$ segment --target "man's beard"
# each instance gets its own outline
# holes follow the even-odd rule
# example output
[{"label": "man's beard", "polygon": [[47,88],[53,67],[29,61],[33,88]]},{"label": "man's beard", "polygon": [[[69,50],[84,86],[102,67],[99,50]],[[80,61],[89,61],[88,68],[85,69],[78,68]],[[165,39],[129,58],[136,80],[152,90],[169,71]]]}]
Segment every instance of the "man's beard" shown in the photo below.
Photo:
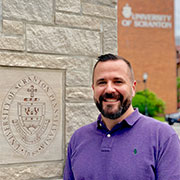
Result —
[{"label": "man's beard", "polygon": [[[124,97],[120,94],[116,95],[113,93],[111,94],[107,93],[99,97],[99,103],[95,98],[94,100],[96,104],[97,107],[103,116],[105,117],[113,120],[118,118],[120,117],[127,111],[131,104],[131,98],[128,98],[124,100]],[[113,98],[117,99],[118,102],[119,100],[119,104],[116,111],[113,112],[112,109],[114,105],[108,104],[110,105],[107,105],[104,109],[103,106],[103,101],[106,101],[106,98]]]}]

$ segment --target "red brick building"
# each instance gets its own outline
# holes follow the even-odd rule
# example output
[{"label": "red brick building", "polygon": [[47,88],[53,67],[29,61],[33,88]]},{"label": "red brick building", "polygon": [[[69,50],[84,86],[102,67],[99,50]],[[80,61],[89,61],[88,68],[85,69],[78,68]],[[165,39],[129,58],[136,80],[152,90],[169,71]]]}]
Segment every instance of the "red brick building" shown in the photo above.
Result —
[{"label": "red brick building", "polygon": [[177,108],[177,99],[176,76],[176,53],[174,33],[174,0],[160,0],[156,1],[146,0],[133,0],[135,1],[127,0],[119,0],[118,3],[118,54],[128,59],[132,64],[135,72],[135,76],[137,81],[137,90],[143,90],[144,86],[143,81],[143,73],[148,73],[147,88],[157,94],[159,98],[163,99],[166,104],[166,113],[176,112]]},{"label": "red brick building", "polygon": [[[180,45],[176,46],[176,55],[177,69],[177,77],[179,77],[180,79]],[[179,110],[180,108],[180,89],[179,84],[178,82],[177,95],[177,104],[178,102],[177,107]],[[179,80],[178,81],[179,83]]]}]

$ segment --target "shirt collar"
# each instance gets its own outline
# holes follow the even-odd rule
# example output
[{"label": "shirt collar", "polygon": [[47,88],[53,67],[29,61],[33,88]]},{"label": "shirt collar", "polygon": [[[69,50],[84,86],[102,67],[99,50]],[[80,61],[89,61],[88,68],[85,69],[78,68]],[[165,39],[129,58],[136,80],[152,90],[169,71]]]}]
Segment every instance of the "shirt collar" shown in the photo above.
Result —
[{"label": "shirt collar", "polygon": [[[123,120],[127,122],[126,123],[130,126],[133,126],[137,121],[139,119],[140,115],[138,108],[136,108],[128,117]],[[105,126],[102,120],[101,115],[100,113],[97,119],[97,128],[99,128],[103,126]]]},{"label": "shirt collar", "polygon": [[97,119],[97,128],[101,128],[101,127],[105,126],[102,120],[101,115],[100,113]]},{"label": "shirt collar", "polygon": [[140,116],[140,114],[138,108],[136,108],[128,117],[124,119],[127,123],[128,124],[131,126],[132,126],[136,123]]}]

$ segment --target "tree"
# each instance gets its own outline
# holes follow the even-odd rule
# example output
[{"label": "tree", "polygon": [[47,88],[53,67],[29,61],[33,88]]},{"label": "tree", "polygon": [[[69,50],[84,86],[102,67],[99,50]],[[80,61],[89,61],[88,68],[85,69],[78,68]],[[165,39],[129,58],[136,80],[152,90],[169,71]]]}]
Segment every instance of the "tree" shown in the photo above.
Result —
[{"label": "tree", "polygon": [[165,106],[165,105],[164,101],[158,98],[155,94],[156,93],[151,92],[148,90],[145,90],[137,92],[135,96],[132,101],[132,103],[133,107],[137,107],[142,114],[145,114],[145,107],[147,107],[148,115],[152,117],[157,116],[159,114],[164,114]]}]

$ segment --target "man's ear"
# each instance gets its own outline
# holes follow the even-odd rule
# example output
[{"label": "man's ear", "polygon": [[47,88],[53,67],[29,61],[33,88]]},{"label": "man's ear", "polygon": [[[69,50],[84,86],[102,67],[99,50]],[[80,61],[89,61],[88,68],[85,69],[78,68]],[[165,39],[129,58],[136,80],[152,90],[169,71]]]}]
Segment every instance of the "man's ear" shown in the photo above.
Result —
[{"label": "man's ear", "polygon": [[134,81],[132,87],[132,95],[134,98],[136,91],[136,81]]},{"label": "man's ear", "polygon": [[94,91],[94,84],[93,82],[91,86],[92,88]]},{"label": "man's ear", "polygon": [[92,84],[92,88],[94,91],[94,84]]}]

